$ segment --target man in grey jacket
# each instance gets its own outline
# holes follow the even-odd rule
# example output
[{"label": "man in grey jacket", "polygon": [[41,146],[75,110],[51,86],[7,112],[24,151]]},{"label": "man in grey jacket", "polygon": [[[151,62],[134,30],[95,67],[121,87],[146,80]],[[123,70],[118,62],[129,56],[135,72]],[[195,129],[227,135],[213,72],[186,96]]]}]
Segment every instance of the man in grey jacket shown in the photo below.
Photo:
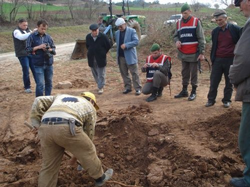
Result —
[{"label": "man in grey jacket", "polygon": [[250,45],[250,0],[235,0],[235,6],[239,6],[245,17],[249,18],[248,19],[242,31],[242,34],[237,44],[234,52],[235,56],[234,59],[233,64],[230,68],[229,74],[229,78],[231,82],[236,88],[236,94],[235,101],[242,101],[242,112],[239,133],[238,141],[241,154],[244,161],[246,165],[242,178],[231,178],[230,183],[235,187],[250,187],[250,61],[249,57]]},{"label": "man in grey jacket", "polygon": [[119,67],[123,80],[125,89],[122,94],[126,94],[132,91],[131,80],[128,71],[131,73],[133,82],[133,86],[136,91],[135,95],[140,95],[141,93],[141,82],[139,77],[138,68],[138,61],[136,47],[138,45],[139,41],[138,37],[134,28],[127,27],[125,20],[122,18],[118,18],[114,24],[118,27],[118,31],[116,31],[115,36],[116,41],[117,45],[117,60]]}]

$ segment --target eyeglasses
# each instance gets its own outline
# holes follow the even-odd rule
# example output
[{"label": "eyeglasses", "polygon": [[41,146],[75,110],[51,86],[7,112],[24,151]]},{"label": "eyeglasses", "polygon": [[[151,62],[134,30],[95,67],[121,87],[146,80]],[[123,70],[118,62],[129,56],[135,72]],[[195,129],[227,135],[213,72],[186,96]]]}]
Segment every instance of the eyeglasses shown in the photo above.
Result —
[{"label": "eyeglasses", "polygon": [[118,26],[118,29],[122,29],[123,28],[122,24],[121,26]]},{"label": "eyeglasses", "polygon": [[96,30],[92,30],[92,32],[95,32],[99,29],[94,29]]}]

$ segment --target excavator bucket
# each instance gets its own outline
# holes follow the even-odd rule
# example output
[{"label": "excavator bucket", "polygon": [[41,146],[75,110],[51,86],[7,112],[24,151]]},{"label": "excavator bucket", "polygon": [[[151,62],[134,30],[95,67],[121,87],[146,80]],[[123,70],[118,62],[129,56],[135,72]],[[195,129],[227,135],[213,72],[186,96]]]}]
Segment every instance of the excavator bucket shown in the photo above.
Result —
[{"label": "excavator bucket", "polygon": [[74,60],[87,58],[87,51],[86,44],[86,40],[78,39],[77,38],[76,42],[73,52],[71,56],[71,59]]}]

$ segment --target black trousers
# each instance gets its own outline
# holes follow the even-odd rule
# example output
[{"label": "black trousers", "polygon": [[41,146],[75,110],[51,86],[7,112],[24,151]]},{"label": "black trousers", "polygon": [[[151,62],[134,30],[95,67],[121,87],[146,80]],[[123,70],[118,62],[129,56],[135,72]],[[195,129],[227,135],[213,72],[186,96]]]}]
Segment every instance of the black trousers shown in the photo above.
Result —
[{"label": "black trousers", "polygon": [[231,58],[216,58],[212,66],[212,71],[210,77],[210,87],[209,92],[207,97],[210,102],[215,102],[215,101],[217,94],[217,90],[223,74],[224,74],[225,81],[224,96],[222,100],[223,104],[225,102],[231,102],[231,98],[233,90],[233,88],[232,84],[231,84],[228,76],[230,67],[232,65],[233,61],[233,57]]}]

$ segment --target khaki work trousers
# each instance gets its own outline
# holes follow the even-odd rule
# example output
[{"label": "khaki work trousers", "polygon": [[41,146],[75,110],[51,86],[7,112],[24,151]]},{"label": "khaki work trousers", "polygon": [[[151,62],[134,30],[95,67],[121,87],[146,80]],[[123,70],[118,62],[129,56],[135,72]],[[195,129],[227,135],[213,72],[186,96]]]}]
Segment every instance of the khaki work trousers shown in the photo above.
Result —
[{"label": "khaki work trousers", "polygon": [[64,150],[71,152],[80,162],[82,166],[88,173],[92,178],[97,179],[103,175],[103,171],[102,167],[101,162],[97,156],[95,147],[90,138],[83,131],[82,127],[75,127],[76,136],[72,136],[70,132],[69,126],[68,124],[56,125],[44,125],[44,124],[39,127],[38,134],[40,139],[42,152],[42,168],[39,175],[38,184],[39,187],[56,187],[58,178],[58,173],[63,155],[64,155]]},{"label": "khaki work trousers", "polygon": [[191,76],[191,85],[193,86],[197,86],[198,82],[198,62],[190,62],[182,61],[182,85],[186,86],[190,83],[189,82]]},{"label": "khaki work trousers", "polygon": [[142,89],[142,93],[146,95],[151,94],[153,89],[153,87],[154,87],[158,88],[167,86],[169,83],[170,82],[168,76],[167,76],[158,70],[154,73],[153,80],[153,82],[146,82]]},{"label": "khaki work trousers", "polygon": [[131,81],[128,71],[131,73],[133,82],[133,86],[135,90],[141,90],[141,84],[138,71],[138,64],[128,65],[124,57],[119,57],[119,66],[120,72],[122,76],[124,84],[125,89],[130,90],[132,90]]}]

